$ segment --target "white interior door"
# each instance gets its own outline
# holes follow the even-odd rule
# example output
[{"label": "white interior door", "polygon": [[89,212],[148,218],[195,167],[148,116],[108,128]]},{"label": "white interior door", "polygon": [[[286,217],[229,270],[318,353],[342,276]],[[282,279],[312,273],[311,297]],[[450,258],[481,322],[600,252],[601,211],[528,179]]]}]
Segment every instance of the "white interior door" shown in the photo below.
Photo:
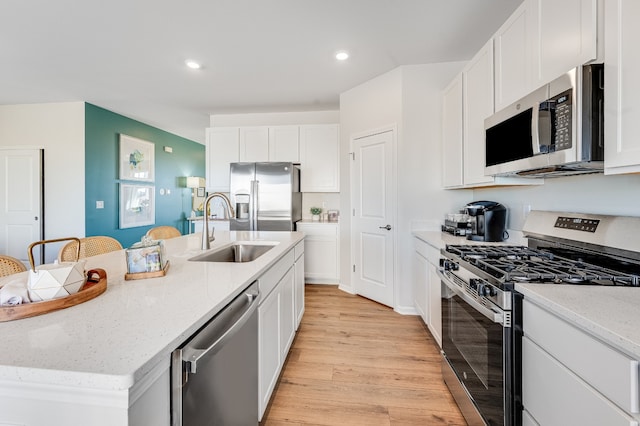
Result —
[{"label": "white interior door", "polygon": [[[42,149],[0,149],[0,254],[6,254],[19,259],[28,264],[27,248],[31,243],[42,239]],[[42,260],[39,246],[34,251],[34,257],[36,264],[40,264]]]},{"label": "white interior door", "polygon": [[394,241],[395,231],[394,227],[393,160],[393,130],[353,140],[352,179],[352,254],[353,264],[352,281],[355,293],[392,307],[394,306]]}]

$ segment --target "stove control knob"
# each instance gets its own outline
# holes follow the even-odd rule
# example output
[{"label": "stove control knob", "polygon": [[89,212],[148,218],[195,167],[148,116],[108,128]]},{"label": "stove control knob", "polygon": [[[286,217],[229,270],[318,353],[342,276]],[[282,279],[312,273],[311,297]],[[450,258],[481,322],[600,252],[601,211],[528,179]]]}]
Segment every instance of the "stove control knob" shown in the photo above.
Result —
[{"label": "stove control knob", "polygon": [[458,270],[458,264],[450,260],[446,259],[441,259],[439,260],[440,266],[444,271],[457,270]]},{"label": "stove control knob", "polygon": [[478,291],[481,296],[488,297],[492,297],[496,295],[497,294],[496,289],[492,286],[487,284],[480,287]]},{"label": "stove control knob", "polygon": [[469,286],[474,290],[478,291],[479,295],[480,294],[480,290],[482,287],[482,281],[479,279],[475,278],[471,278],[469,281]]}]

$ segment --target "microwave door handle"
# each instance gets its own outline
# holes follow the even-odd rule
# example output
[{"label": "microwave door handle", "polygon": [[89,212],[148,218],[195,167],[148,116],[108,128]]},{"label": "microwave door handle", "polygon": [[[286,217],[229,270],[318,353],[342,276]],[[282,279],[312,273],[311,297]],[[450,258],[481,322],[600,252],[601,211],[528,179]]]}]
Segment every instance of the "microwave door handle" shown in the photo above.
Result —
[{"label": "microwave door handle", "polygon": [[444,274],[441,269],[437,269],[437,273],[440,277],[443,283],[454,293],[475,310],[493,322],[493,323],[504,324],[504,314],[501,312],[497,312],[490,309],[481,304],[465,293]]},{"label": "microwave door handle", "polygon": [[532,151],[534,156],[541,154],[540,147],[540,137],[539,124],[540,126],[539,116],[540,102],[535,102],[532,108],[532,115],[531,130],[532,138],[531,142],[532,146]]}]

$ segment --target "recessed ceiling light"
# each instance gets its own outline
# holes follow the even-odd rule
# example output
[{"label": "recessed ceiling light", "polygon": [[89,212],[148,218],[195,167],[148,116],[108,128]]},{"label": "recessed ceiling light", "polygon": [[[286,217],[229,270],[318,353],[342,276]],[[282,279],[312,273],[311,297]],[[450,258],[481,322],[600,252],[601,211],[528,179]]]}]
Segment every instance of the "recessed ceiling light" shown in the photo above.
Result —
[{"label": "recessed ceiling light", "polygon": [[189,68],[194,69],[199,69],[201,68],[201,64],[193,60],[186,60],[185,63]]},{"label": "recessed ceiling light", "polygon": [[338,51],[335,56],[337,60],[343,61],[347,59],[348,59],[349,55],[348,52],[344,51]]}]

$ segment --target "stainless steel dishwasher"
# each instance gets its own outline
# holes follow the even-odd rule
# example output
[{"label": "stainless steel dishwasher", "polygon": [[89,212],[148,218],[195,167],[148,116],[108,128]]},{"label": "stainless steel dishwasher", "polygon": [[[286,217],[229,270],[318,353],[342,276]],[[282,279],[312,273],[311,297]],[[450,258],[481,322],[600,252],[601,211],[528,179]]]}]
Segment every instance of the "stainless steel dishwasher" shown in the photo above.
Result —
[{"label": "stainless steel dishwasher", "polygon": [[258,316],[257,312],[259,291],[257,281],[248,287],[179,348],[172,353],[171,378],[171,417],[173,426],[238,425],[258,425]]}]

